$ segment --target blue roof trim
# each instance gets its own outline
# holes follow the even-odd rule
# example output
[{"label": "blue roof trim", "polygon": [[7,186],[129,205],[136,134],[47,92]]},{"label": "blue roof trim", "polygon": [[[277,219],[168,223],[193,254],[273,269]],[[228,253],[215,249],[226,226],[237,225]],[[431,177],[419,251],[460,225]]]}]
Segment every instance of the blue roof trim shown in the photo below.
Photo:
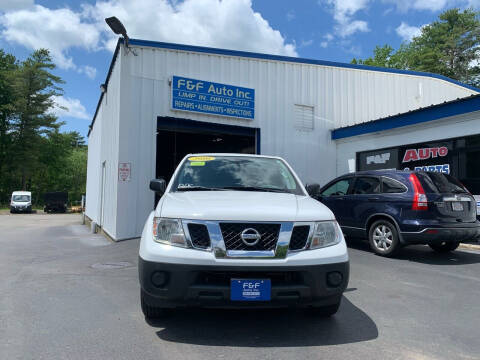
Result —
[{"label": "blue roof trim", "polygon": [[[387,73],[392,73],[421,76],[435,78],[449,82],[476,92],[480,93],[480,89],[460,82],[441,75],[430,73],[377,67],[362,65],[327,61],[275,55],[250,52],[215,48],[178,44],[136,39],[129,39],[129,44],[132,45],[161,48],[167,49],[214,54],[262,59],[269,60],[290,62],[346,68],[375,71]],[[125,41],[121,36],[117,43],[104,84],[108,85],[112,70],[119,51],[119,45]],[[103,93],[101,93],[92,121],[89,127],[88,136],[89,136],[93,128],[97,114],[103,98]]]},{"label": "blue roof trim", "polygon": [[423,123],[448,117],[467,113],[480,110],[480,96],[476,95],[471,97],[464,98],[445,103],[424,108],[396,115],[386,118],[334,130],[331,133],[331,138],[334,140],[382,131]]},{"label": "blue roof trim", "polygon": [[[279,61],[309,64],[336,67],[364,70],[401,74],[412,75],[435,78],[449,82],[476,92],[480,92],[480,89],[460,82],[438,74],[406,70],[395,69],[362,65],[310,59],[277,55],[250,52],[206,47],[161,42],[136,39],[129,39],[129,44],[133,45],[169,49],[174,50],[189,51],[212,54],[252,58]],[[123,38],[120,40],[123,42]]]}]

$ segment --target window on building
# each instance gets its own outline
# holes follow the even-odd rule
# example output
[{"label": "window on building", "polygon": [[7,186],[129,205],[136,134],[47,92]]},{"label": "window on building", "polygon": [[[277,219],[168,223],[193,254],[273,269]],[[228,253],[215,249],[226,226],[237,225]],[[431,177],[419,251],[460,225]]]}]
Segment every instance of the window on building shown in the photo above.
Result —
[{"label": "window on building", "polygon": [[294,105],[294,113],[295,123],[294,125],[297,130],[308,131],[312,131],[314,128],[314,107],[310,106],[302,105]]}]

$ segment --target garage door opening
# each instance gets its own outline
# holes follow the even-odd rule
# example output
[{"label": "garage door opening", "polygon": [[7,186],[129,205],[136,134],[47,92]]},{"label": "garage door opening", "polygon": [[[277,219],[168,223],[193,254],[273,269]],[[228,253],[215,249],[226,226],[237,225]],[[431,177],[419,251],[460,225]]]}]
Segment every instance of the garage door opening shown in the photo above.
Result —
[{"label": "garage door opening", "polygon": [[157,120],[157,141],[156,164],[156,178],[161,177],[169,181],[175,169],[184,156],[190,153],[204,153],[208,152],[258,154],[260,153],[260,129],[256,128],[217,124],[167,117],[159,117]]}]

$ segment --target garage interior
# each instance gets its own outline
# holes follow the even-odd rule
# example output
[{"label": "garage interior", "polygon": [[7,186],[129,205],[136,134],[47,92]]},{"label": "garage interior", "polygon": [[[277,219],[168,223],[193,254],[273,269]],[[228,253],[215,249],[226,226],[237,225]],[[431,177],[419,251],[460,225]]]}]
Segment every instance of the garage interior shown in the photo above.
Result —
[{"label": "garage interior", "polygon": [[184,156],[190,153],[206,153],[210,152],[223,153],[235,153],[256,154],[260,154],[260,129],[256,128],[228,125],[210,123],[170,117],[157,117],[157,124],[156,170],[156,178],[163,178],[168,182],[177,166]]}]

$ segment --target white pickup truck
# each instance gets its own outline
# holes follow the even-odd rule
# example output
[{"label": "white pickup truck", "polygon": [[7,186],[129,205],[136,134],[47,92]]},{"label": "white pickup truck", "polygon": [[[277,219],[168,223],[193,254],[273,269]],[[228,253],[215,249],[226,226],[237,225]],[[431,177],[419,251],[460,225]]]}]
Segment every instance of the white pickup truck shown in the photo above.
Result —
[{"label": "white pickup truck", "polygon": [[141,287],[141,307],[146,318],[160,317],[169,309],[188,306],[237,308],[242,307],[269,307],[298,306],[311,308],[320,315],[329,316],[337,312],[349,278],[349,261],[345,240],[332,212],[324,205],[310,197],[291,167],[282,159],[278,157],[238,154],[196,154],[186,156],[179,165],[167,187],[163,179],[151,180],[150,188],[162,196],[156,208],[147,219],[140,242],[138,270]]}]

